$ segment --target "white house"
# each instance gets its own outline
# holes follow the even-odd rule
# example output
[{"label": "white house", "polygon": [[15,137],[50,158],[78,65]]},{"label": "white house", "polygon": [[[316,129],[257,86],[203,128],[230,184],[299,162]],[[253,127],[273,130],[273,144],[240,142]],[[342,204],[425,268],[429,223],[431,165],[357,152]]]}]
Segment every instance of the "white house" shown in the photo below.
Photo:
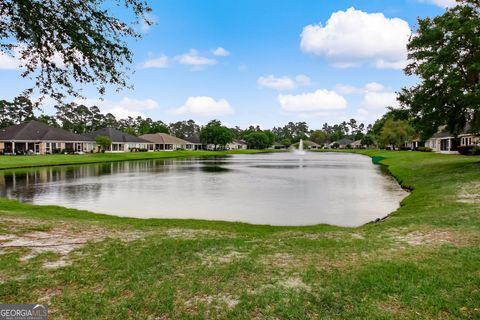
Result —
[{"label": "white house", "polygon": [[[125,133],[114,128],[103,128],[91,133],[85,134],[84,136],[91,140],[95,141],[98,136],[105,136],[109,137],[112,141],[112,143],[106,152],[127,152],[135,150],[145,150],[152,151],[154,147],[153,143],[150,142],[138,137]],[[96,148],[100,148],[99,146]]]},{"label": "white house", "polygon": [[195,150],[195,145],[190,142],[176,137],[165,133],[157,133],[153,134],[146,134],[139,137],[150,142],[154,144],[154,151],[171,151],[180,149],[191,150]]},{"label": "white house", "polygon": [[468,133],[464,133],[459,135],[460,142],[460,146],[480,146],[480,134]]},{"label": "white house", "polygon": [[435,134],[429,139],[425,142],[425,146],[431,148],[433,152],[448,153],[457,153],[457,149],[459,145],[459,140],[454,135],[447,131],[440,131]]}]

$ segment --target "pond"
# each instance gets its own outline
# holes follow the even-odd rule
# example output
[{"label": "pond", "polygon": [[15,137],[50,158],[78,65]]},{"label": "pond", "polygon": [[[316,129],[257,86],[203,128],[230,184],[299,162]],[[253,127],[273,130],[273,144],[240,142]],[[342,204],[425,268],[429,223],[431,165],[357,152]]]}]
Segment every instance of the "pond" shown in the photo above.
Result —
[{"label": "pond", "polygon": [[0,195],[30,203],[48,205],[57,205],[119,216],[142,218],[162,218],[199,219],[233,221],[261,224],[298,226],[302,225],[327,224],[342,226],[357,226],[384,217],[398,208],[400,202],[407,194],[394,179],[382,172],[380,166],[374,165],[369,157],[346,153],[311,153],[303,155],[293,153],[247,154],[217,157],[119,162],[74,166],[50,167],[0,172]]}]

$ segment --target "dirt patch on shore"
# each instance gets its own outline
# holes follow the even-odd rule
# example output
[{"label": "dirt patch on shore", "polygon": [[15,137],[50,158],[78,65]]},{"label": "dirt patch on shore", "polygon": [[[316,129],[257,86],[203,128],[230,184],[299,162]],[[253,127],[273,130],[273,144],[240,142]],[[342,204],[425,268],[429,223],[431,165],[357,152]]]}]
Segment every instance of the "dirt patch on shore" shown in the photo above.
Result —
[{"label": "dirt patch on shore", "polygon": [[480,204],[480,183],[478,182],[471,182],[473,183],[468,183],[463,185],[459,187],[459,191],[457,195],[457,201],[463,203]]},{"label": "dirt patch on shore", "polygon": [[412,246],[432,246],[445,244],[449,244],[457,246],[465,246],[469,244],[472,240],[468,233],[460,233],[454,230],[444,229],[434,229],[432,230],[421,230],[410,232],[403,234],[397,234],[393,235],[393,239],[400,242],[406,243]]},{"label": "dirt patch on shore", "polygon": [[189,310],[194,310],[198,309],[199,305],[205,305],[209,307],[213,307],[214,309],[221,310],[228,309],[232,309],[240,302],[237,298],[227,294],[219,294],[217,295],[205,295],[195,296],[185,301],[184,306]]},{"label": "dirt patch on shore", "polygon": [[179,228],[169,228],[160,233],[160,235],[171,238],[190,240],[201,238],[213,238],[230,237],[234,237],[235,234],[227,232],[218,231],[210,230],[195,229]]},{"label": "dirt patch on shore", "polygon": [[199,253],[197,253],[201,260],[201,264],[205,266],[210,267],[215,266],[221,264],[228,264],[246,257],[248,254],[233,250],[228,252],[212,252],[208,251]]},{"label": "dirt patch on shore", "polygon": [[[29,249],[18,260],[25,262],[43,253],[52,252],[59,258],[53,261],[47,261],[42,266],[46,268],[57,268],[66,266],[70,264],[69,253],[84,246],[88,243],[95,243],[110,238],[115,238],[124,241],[131,241],[144,237],[143,233],[124,231],[112,230],[94,225],[74,223],[69,223],[62,221],[55,221],[55,227],[44,227],[44,222],[39,220],[31,219],[20,219],[9,217],[0,217],[0,222],[7,227],[7,233],[0,234],[0,250],[7,252],[15,250],[22,250]],[[45,231],[30,231],[38,228]]]}]

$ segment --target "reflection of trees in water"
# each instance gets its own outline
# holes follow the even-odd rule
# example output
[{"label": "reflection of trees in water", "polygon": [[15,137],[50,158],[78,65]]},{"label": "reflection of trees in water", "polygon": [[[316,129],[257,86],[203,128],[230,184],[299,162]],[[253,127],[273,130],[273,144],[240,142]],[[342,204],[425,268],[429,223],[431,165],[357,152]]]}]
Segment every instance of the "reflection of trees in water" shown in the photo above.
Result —
[{"label": "reflection of trees in water", "polygon": [[100,197],[103,190],[109,187],[93,178],[121,174],[137,174],[141,172],[150,173],[165,173],[175,171],[183,171],[224,172],[229,170],[220,166],[227,163],[224,157],[211,157],[206,158],[171,159],[116,162],[73,166],[41,167],[42,168],[23,169],[0,173],[0,196],[13,198],[28,202],[32,202],[36,197],[47,194],[54,195],[61,195],[65,200],[73,201],[90,199],[94,201]]}]

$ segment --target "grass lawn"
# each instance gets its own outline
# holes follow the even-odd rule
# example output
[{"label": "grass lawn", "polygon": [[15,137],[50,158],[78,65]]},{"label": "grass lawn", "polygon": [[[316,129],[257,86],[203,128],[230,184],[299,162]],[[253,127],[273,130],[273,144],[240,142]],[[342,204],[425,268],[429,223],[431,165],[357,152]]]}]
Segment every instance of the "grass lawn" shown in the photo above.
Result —
[{"label": "grass lawn", "polygon": [[[362,151],[366,155],[386,157],[382,162],[404,186],[413,189],[400,208],[384,221],[355,228],[343,228],[323,225],[304,227],[273,227],[235,223],[181,220],[145,220],[113,217],[53,206],[34,206],[0,198],[0,303],[49,303],[50,319],[303,319],[311,318],[330,319],[480,319],[480,158],[415,152]],[[76,162],[122,160],[135,158],[138,154],[0,158],[0,168],[23,166],[45,164],[48,157],[57,165],[71,160]]]}]

